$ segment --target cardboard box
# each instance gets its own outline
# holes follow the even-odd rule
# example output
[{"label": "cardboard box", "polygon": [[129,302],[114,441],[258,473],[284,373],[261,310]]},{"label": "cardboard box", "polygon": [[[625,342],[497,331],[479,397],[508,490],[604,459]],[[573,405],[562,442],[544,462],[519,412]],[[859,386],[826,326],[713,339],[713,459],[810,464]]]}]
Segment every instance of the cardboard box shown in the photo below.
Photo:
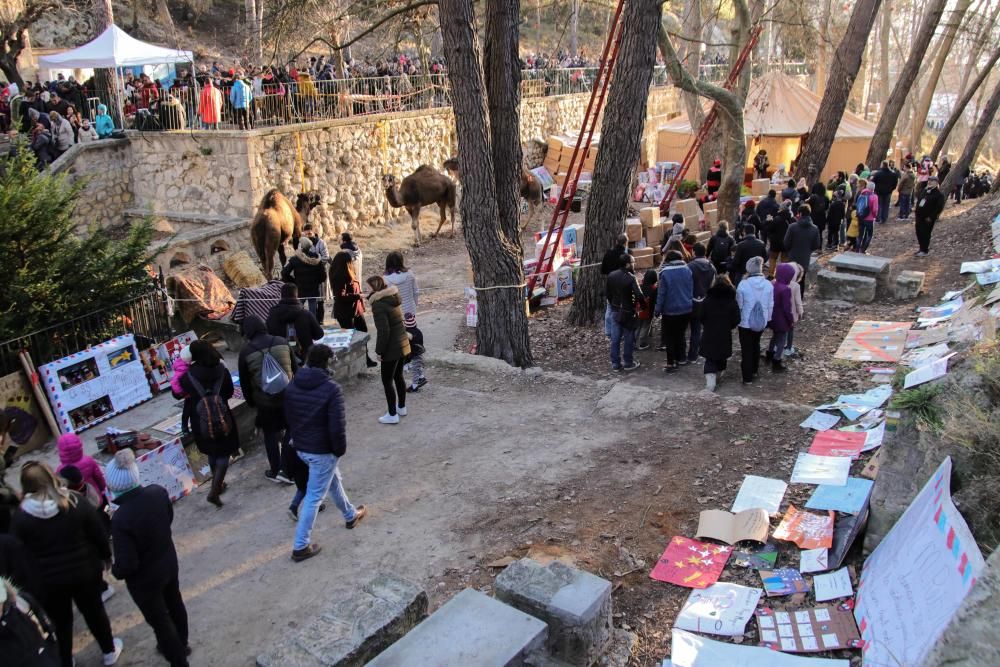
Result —
[{"label": "cardboard box", "polygon": [[766,178],[762,179],[754,179],[751,183],[751,194],[754,196],[766,196],[770,188],[770,180]]},{"label": "cardboard box", "polygon": [[700,212],[700,208],[697,201],[694,199],[686,199],[677,201],[674,206],[675,210],[680,213],[686,218],[690,216],[698,216]]},{"label": "cardboard box", "polygon": [[645,256],[650,256],[654,254],[656,250],[652,247],[649,246],[641,248],[637,248],[631,251],[631,254],[636,257]]},{"label": "cardboard box", "polygon": [[694,232],[698,231],[701,227],[700,217],[696,214],[694,215],[685,215],[684,220],[685,230],[689,232]]},{"label": "cardboard box", "polygon": [[654,268],[655,259],[653,254],[648,255],[638,256],[634,256],[634,266],[637,271],[650,269]]},{"label": "cardboard box", "polygon": [[653,246],[658,247],[662,244],[667,227],[666,225],[658,224],[654,226],[645,228],[645,236],[648,246]]},{"label": "cardboard box", "polygon": [[660,225],[659,209],[658,207],[646,207],[639,210],[639,218],[642,224],[645,228]]},{"label": "cardboard box", "polygon": [[[554,243],[554,236],[550,241],[547,254],[551,256],[554,252],[557,256],[562,254],[563,249],[561,239],[558,244]],[[535,258],[539,259],[545,243],[544,237],[542,240],[536,242],[536,248],[534,254]]]},{"label": "cardboard box", "polygon": [[583,235],[582,230],[584,225],[577,224],[572,225],[568,225],[564,227],[562,237],[563,244],[567,246],[581,244]]},{"label": "cardboard box", "polygon": [[706,214],[710,211],[717,211],[718,207],[718,200],[714,200],[704,203],[703,210]]},{"label": "cardboard box", "polygon": [[706,225],[709,230],[714,230],[718,224],[719,218],[718,209],[710,211],[706,209],[705,214],[705,219]]},{"label": "cardboard box", "polygon": [[626,221],[625,232],[630,242],[637,242],[643,239],[642,233],[643,229],[642,224],[638,219],[629,219]]}]

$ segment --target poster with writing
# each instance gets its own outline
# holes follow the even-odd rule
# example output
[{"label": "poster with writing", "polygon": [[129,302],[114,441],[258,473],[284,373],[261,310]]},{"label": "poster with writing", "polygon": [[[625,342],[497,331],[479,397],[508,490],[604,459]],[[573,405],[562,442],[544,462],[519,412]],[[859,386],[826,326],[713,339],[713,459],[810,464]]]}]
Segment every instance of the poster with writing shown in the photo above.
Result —
[{"label": "poster with writing", "polygon": [[828,569],[828,548],[817,548],[815,549],[804,550],[799,552],[800,560],[799,571],[802,573],[820,572]]},{"label": "poster with writing", "polygon": [[790,505],[785,515],[773,534],[774,539],[793,542],[803,549],[830,548],[833,543],[833,535],[835,514],[831,511],[824,514],[815,514],[798,510],[794,505]]},{"label": "poster with writing", "polygon": [[716,545],[675,535],[650,574],[653,579],[691,588],[706,588],[717,581],[733,549],[732,547]]},{"label": "poster with writing", "polygon": [[675,627],[672,632],[671,647],[672,654],[670,659],[672,667],[850,667],[850,660],[806,657],[784,653],[759,646],[748,646],[713,640]]},{"label": "poster with writing", "polygon": [[50,400],[57,423],[62,433],[78,432],[152,398],[151,389],[132,334],[115,338],[59,360],[39,367],[39,374]]},{"label": "poster with writing", "polygon": [[840,421],[841,416],[824,412],[815,409],[804,421],[799,424],[800,427],[810,429],[821,431],[831,429]]},{"label": "poster with writing", "polygon": [[853,589],[848,569],[845,567],[826,574],[818,574],[813,577],[813,586],[816,602],[823,602],[844,597],[849,597],[853,595]]},{"label": "poster with writing", "polygon": [[849,432],[838,430],[828,430],[817,432],[809,448],[808,453],[823,456],[832,456],[849,457],[856,460],[866,443],[867,437],[864,432]]},{"label": "poster with writing", "polygon": [[853,617],[852,606],[850,602],[840,605],[823,606],[797,610],[777,610],[765,607],[756,610],[755,615],[759,630],[760,644],[776,651],[797,652],[814,652],[848,648],[859,648],[861,644],[857,626]]},{"label": "poster with writing", "polygon": [[778,513],[783,496],[787,488],[787,484],[782,480],[751,475],[747,475],[742,483],[732,507],[731,512],[738,513],[748,509],[760,508],[765,510],[769,515]]},{"label": "poster with writing", "polygon": [[849,477],[846,485],[840,486],[819,485],[815,490],[806,504],[806,508],[820,510],[832,510],[849,514],[858,514],[866,506],[873,487],[873,482],[867,479],[855,477]]},{"label": "poster with writing", "polygon": [[851,458],[838,456],[834,457],[805,453],[799,453],[790,479],[791,483],[810,484],[828,484],[841,486],[845,484],[849,474],[851,462]]},{"label": "poster with writing", "polygon": [[23,371],[17,371],[0,378],[0,409],[8,421],[8,426],[3,446],[16,446],[21,453],[44,445],[50,436],[50,429],[41,412],[38,402],[26,376]]},{"label": "poster with writing", "polygon": [[740,636],[744,634],[746,624],[750,619],[762,594],[762,589],[748,587],[737,584],[717,582],[707,588],[693,590],[675,620],[674,627],[711,634],[729,636]]},{"label": "poster with writing", "polygon": [[144,453],[136,459],[143,486],[155,484],[165,487],[171,500],[174,501],[189,494],[195,486],[194,474],[179,438],[165,443],[158,448]]},{"label": "poster with writing", "polygon": [[908,373],[904,379],[904,390],[944,376],[948,371],[948,360],[956,353],[951,353],[946,355]]},{"label": "poster with writing", "polygon": [[858,586],[855,614],[864,644],[863,664],[868,667],[894,664],[921,665],[929,650],[938,638],[985,567],[982,555],[964,519],[952,503],[950,491],[951,458],[945,459],[883,540],[865,562]]},{"label": "poster with writing", "polygon": [[731,544],[747,540],[763,543],[767,541],[767,536],[770,529],[769,516],[765,510],[760,508],[747,510],[734,514],[720,510],[705,510],[700,513],[696,537],[705,537]]}]

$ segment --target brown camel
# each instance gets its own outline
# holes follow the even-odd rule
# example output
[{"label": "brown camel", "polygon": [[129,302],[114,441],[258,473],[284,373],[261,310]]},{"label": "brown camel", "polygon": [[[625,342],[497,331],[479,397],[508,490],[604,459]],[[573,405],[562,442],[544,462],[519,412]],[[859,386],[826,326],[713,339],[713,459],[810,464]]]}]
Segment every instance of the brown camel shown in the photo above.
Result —
[{"label": "brown camel", "polygon": [[[543,202],[543,188],[537,177],[529,171],[522,167],[519,186],[519,195],[527,202],[529,209],[528,215],[521,227],[521,232],[525,229],[534,217],[536,210]],[[455,179],[459,181],[459,161],[457,157],[446,160],[443,164],[444,169]]]},{"label": "brown camel", "polygon": [[266,278],[270,279],[273,275],[275,250],[278,254],[283,267],[286,258],[284,245],[288,240],[292,241],[293,247],[297,247],[303,224],[308,218],[310,211],[321,203],[319,195],[315,193],[301,193],[296,197],[296,209],[278,189],[271,189],[263,198],[250,227],[251,240],[259,258]]},{"label": "brown camel", "polygon": [[419,217],[422,206],[437,204],[440,211],[440,224],[431,237],[436,237],[445,223],[447,210],[451,212],[451,238],[455,235],[456,186],[452,180],[429,165],[421,165],[411,174],[403,179],[398,188],[394,175],[384,175],[382,180],[388,202],[393,208],[406,208],[411,217],[411,222],[415,235],[415,246],[420,246],[421,240]]}]

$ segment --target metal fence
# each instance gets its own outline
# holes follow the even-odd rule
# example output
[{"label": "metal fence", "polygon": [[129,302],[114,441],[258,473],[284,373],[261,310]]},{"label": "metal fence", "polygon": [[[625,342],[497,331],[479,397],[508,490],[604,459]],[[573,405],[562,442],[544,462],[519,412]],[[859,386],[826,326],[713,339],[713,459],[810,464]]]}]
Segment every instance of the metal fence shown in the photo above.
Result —
[{"label": "metal fence", "polygon": [[104,309],[13,339],[0,342],[0,376],[23,369],[18,353],[27,349],[36,367],[54,361],[124,333],[134,333],[139,350],[145,349],[154,343],[165,341],[173,337],[165,294],[160,290],[151,290],[145,294]]}]

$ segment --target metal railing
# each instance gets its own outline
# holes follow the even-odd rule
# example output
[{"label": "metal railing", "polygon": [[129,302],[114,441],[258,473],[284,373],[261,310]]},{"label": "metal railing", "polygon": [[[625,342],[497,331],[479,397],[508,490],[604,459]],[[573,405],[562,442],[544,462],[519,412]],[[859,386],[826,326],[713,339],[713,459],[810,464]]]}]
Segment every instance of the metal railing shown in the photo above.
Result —
[{"label": "metal railing", "polygon": [[141,295],[107,308],[0,343],[0,376],[23,369],[19,356],[21,350],[28,350],[36,367],[70,355],[119,335],[130,333],[135,335],[138,348],[142,350],[153,344],[169,340],[173,335],[165,296],[162,291],[155,289]]}]

